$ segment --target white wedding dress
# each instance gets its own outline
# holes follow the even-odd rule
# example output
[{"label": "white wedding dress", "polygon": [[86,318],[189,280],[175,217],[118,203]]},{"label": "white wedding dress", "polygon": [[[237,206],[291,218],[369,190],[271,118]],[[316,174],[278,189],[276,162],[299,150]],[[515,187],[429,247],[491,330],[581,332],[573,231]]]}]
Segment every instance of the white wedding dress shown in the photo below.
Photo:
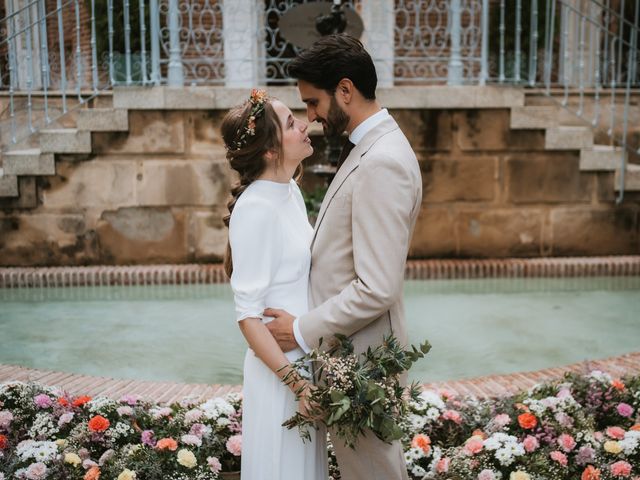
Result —
[{"label": "white wedding dress", "polygon": [[[310,264],[310,244],[313,232],[307,218],[305,204],[296,182],[284,183],[259,180],[249,185],[236,203],[230,219],[229,234],[234,269],[231,279],[238,321],[250,317],[262,317],[263,310],[268,307],[284,309],[296,317],[308,311],[307,293]],[[312,441],[303,442],[297,429],[288,430],[280,425],[297,411],[297,403],[291,390],[249,349],[245,355],[243,389],[243,435],[241,480],[327,480],[327,463],[326,438],[312,430]],[[300,349],[285,353],[288,359],[295,360],[305,353]],[[271,319],[263,318],[265,323]]]}]

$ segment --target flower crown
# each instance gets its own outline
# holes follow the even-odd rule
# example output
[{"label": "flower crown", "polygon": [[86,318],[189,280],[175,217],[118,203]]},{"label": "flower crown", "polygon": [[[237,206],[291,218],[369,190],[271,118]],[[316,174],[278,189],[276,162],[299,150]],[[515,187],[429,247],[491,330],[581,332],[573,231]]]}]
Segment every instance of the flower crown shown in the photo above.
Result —
[{"label": "flower crown", "polygon": [[252,89],[249,99],[251,106],[250,114],[248,118],[245,126],[237,131],[237,139],[235,143],[236,150],[239,150],[246,146],[250,137],[255,136],[256,119],[263,114],[265,108],[265,104],[268,98],[266,91],[259,89]]}]

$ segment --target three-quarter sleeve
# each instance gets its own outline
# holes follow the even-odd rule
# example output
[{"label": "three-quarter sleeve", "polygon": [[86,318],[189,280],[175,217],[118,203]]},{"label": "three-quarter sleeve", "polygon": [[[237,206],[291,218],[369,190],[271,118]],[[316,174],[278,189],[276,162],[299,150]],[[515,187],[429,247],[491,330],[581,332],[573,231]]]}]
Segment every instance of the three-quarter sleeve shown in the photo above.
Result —
[{"label": "three-quarter sleeve", "polygon": [[230,283],[234,294],[237,321],[252,317],[262,318],[262,313],[267,306],[265,302],[266,292],[273,281],[281,260],[283,245],[282,225],[278,217],[278,212],[274,206],[267,202],[255,199],[249,201],[241,202],[234,208],[229,227],[229,238],[232,252],[233,270]]}]

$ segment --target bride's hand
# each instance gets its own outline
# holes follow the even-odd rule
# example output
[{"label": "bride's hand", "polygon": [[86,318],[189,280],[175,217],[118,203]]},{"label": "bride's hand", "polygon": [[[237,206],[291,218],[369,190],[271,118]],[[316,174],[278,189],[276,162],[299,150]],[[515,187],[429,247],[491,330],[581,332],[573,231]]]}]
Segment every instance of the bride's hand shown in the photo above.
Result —
[{"label": "bride's hand", "polygon": [[309,397],[311,393],[316,387],[311,382],[305,381],[299,394],[298,407],[298,412],[305,417],[309,417],[311,406]]}]

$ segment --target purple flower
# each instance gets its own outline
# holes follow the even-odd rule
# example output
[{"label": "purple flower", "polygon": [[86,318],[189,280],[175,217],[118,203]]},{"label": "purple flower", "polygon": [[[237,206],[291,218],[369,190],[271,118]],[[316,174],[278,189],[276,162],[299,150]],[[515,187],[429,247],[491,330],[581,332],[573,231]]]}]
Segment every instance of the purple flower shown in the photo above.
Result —
[{"label": "purple flower", "polygon": [[154,436],[154,432],[151,430],[144,430],[141,434],[141,442],[146,445],[153,447],[155,446],[156,442]]},{"label": "purple flower", "polygon": [[190,434],[197,436],[197,437],[202,438],[204,434],[206,428],[204,424],[198,423],[192,425],[190,430]]},{"label": "purple flower", "polygon": [[625,417],[629,417],[633,414],[634,410],[631,406],[625,403],[619,403],[617,406],[617,411],[621,416]]},{"label": "purple flower", "polygon": [[51,407],[52,403],[53,403],[51,398],[48,395],[44,394],[40,394],[33,398],[35,403],[39,408],[47,408]]},{"label": "purple flower", "polygon": [[7,410],[4,410],[0,411],[0,429],[5,429],[6,431],[9,427],[14,418],[13,414],[9,411]]},{"label": "purple flower", "polygon": [[70,422],[74,417],[74,413],[72,412],[68,412],[61,415],[58,421],[58,426],[62,426]]},{"label": "purple flower", "polygon": [[583,466],[594,462],[595,458],[595,453],[592,447],[588,446],[582,446],[578,451],[576,455],[575,460],[576,464]]}]

